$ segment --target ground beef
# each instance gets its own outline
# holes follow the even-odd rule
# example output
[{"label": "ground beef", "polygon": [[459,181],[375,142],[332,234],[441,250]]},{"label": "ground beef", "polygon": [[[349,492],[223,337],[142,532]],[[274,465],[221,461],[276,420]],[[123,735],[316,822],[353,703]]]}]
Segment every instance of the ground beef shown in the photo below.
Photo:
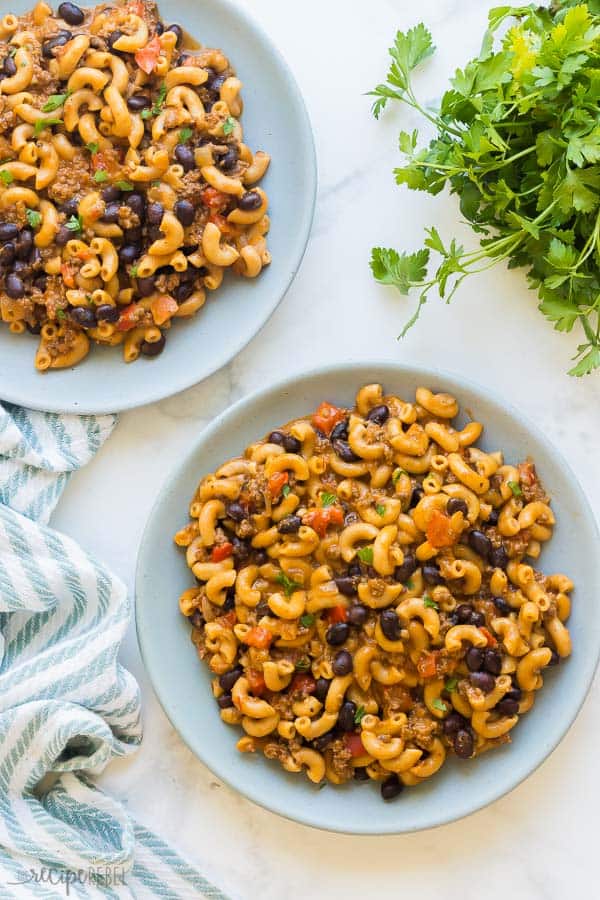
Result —
[{"label": "ground beef", "polygon": [[179,193],[180,199],[184,199],[190,201],[196,207],[201,205],[202,201],[202,194],[207,185],[202,176],[200,170],[194,169],[183,176],[181,180],[182,187]]},{"label": "ground beef", "polygon": [[430,749],[433,739],[437,732],[439,727],[437,722],[428,716],[418,714],[420,710],[424,711],[424,707],[415,707],[415,714],[410,716],[407,723],[402,730],[402,737],[404,741],[413,743],[425,750]]},{"label": "ground beef", "polygon": [[547,503],[549,498],[538,479],[537,473],[534,465],[531,461],[527,461],[518,465],[518,469],[521,489],[523,493],[523,499],[527,502],[539,501]]},{"label": "ground beef", "polygon": [[63,203],[83,190],[87,190],[90,186],[90,157],[86,158],[81,152],[77,152],[72,160],[61,160],[59,166],[56,178],[47,189],[49,197],[59,203]]},{"label": "ground beef", "polygon": [[331,759],[330,763],[332,771],[345,781],[352,779],[354,774],[354,769],[351,763],[352,755],[345,742],[340,739],[336,739],[331,746]]}]

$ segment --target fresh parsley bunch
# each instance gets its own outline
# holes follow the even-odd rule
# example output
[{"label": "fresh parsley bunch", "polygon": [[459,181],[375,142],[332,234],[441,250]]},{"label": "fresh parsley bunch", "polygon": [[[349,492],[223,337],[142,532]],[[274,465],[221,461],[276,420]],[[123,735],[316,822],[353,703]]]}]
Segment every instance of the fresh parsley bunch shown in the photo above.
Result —
[{"label": "fresh parsley bunch", "polygon": [[[396,37],[387,82],[375,88],[373,112],[377,119],[389,100],[398,100],[419,111],[437,130],[427,149],[418,149],[418,132],[400,134],[399,145],[407,164],[395,170],[396,183],[436,195],[447,186],[460,197],[460,210],[481,238],[479,250],[467,251],[453,239],[446,244],[435,228],[428,229],[424,249],[411,254],[383,248],[372,249],[371,267],[376,279],[407,294],[413,286],[421,291],[416,311],[402,331],[402,337],[414,323],[433,286],[448,303],[464,278],[505,259],[510,267],[526,267],[529,285],[538,292],[540,310],[558,331],[570,332],[578,321],[585,335],[569,374],[583,377],[600,365],[600,0],[585,4],[564,0],[547,9],[536,5],[521,7],[503,6],[491,10],[480,54],[455,74],[436,114],[422,107],[414,94],[410,73],[434,51],[430,33],[422,23]],[[432,275],[427,274],[432,251],[442,258]]]}]

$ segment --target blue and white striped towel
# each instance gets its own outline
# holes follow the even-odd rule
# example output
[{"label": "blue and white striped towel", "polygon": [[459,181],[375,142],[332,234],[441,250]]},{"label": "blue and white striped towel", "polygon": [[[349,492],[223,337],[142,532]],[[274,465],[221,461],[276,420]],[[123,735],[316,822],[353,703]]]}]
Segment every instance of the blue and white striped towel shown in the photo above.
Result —
[{"label": "blue and white striped towel", "polygon": [[116,417],[64,416],[34,412],[0,402],[0,898],[77,896],[209,898],[224,900],[224,896],[152,833],[132,822],[122,806],[96,788],[92,779],[113,757],[133,754],[141,741],[140,698],[136,681],[117,661],[118,648],[133,612],[124,585],[70,539],[45,526],[70,474],[91,459],[114,428]]}]

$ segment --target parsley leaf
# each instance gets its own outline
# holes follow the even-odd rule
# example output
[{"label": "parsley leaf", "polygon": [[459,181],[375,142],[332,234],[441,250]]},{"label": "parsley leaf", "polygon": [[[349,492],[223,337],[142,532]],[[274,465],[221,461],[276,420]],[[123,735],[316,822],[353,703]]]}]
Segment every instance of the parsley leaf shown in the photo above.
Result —
[{"label": "parsley leaf", "polygon": [[42,112],[52,112],[61,107],[71,94],[73,92],[67,89],[66,93],[50,95],[46,103],[41,108]]},{"label": "parsley leaf", "polygon": [[431,608],[436,610],[440,609],[438,603],[433,600],[429,594],[425,594],[423,598],[424,606],[427,608]]},{"label": "parsley leaf", "polygon": [[82,219],[80,215],[74,216],[74,215],[69,218],[65,224],[68,229],[74,232],[82,231],[83,225]]},{"label": "parsley leaf", "polygon": [[14,177],[10,171],[6,170],[0,170],[0,180],[6,185],[10,184],[14,181]]},{"label": "parsley leaf", "polygon": [[230,115],[224,122],[222,128],[223,134],[227,136],[231,134],[234,130],[236,124],[236,120]]},{"label": "parsley leaf", "polygon": [[370,565],[373,561],[373,546],[367,546],[358,549],[357,553],[357,557],[364,563]]},{"label": "parsley leaf", "polygon": [[375,509],[378,515],[382,517],[386,514],[386,509],[384,505],[380,504],[375,504]]},{"label": "parsley leaf", "polygon": [[142,118],[149,118],[143,115],[144,112],[148,112],[154,116],[158,116],[161,112],[164,105],[167,93],[167,87],[164,81],[159,90],[152,107],[151,110],[142,110]]},{"label": "parsley leaf", "polygon": [[336,493],[324,492],[320,494],[321,506],[326,507],[330,506],[336,502],[337,498]]},{"label": "parsley leaf", "polygon": [[192,138],[193,134],[193,128],[185,127],[180,130],[178,140],[178,144],[184,144]]},{"label": "parsley leaf", "polygon": [[93,155],[97,153],[99,149],[99,144],[96,142],[91,142],[87,144],[86,145],[86,149]]},{"label": "parsley leaf", "polygon": [[432,706],[436,709],[444,713],[448,711],[447,705],[437,696],[432,702]]},{"label": "parsley leaf", "polygon": [[512,492],[515,497],[519,498],[523,496],[523,492],[521,488],[519,483],[515,481],[508,481],[507,483]]},{"label": "parsley leaf", "polygon": [[285,484],[282,489],[282,494],[285,499],[290,493],[291,489],[289,485],[290,484]]},{"label": "parsley leaf", "polygon": [[108,175],[106,171],[102,170],[97,170],[94,175],[94,180],[96,183],[100,183],[104,182],[108,180]]},{"label": "parsley leaf", "polygon": [[34,129],[34,133],[36,136],[40,134],[45,129],[54,125],[63,124],[63,120],[59,118],[49,118],[45,119],[39,119],[35,122]]},{"label": "parsley leaf", "polygon": [[36,210],[30,209],[26,209],[26,217],[29,225],[33,228],[37,228],[40,224],[42,220],[41,214]]},{"label": "parsley leaf", "polygon": [[133,264],[130,268],[129,272],[131,277],[136,278],[138,274],[138,266]]},{"label": "parsley leaf", "polygon": [[392,480],[393,484],[397,484],[400,478],[403,474],[407,474],[404,469],[400,468],[395,468],[392,474]]},{"label": "parsley leaf", "polygon": [[415,582],[411,579],[408,579],[406,582],[406,586],[409,590],[413,590],[415,586],[414,583]]},{"label": "parsley leaf", "polygon": [[354,725],[360,725],[361,722],[366,713],[365,707],[363,705],[359,705],[355,712],[354,719]]},{"label": "parsley leaf", "polygon": [[124,180],[118,180],[115,184],[121,191],[128,192],[134,190],[134,186],[131,182]]},{"label": "parsley leaf", "polygon": [[146,108],[142,110],[140,114],[142,119],[146,120],[152,117],[153,113],[151,109],[150,108]]},{"label": "parsley leaf", "polygon": [[305,627],[309,627],[313,625],[315,621],[315,616],[312,614],[305,614],[300,617],[300,623]]},{"label": "parsley leaf", "polygon": [[288,577],[285,572],[281,571],[276,577],[276,581],[283,586],[286,596],[290,597],[293,592],[303,586],[299,583]]},{"label": "parsley leaf", "polygon": [[458,683],[458,679],[454,677],[450,678],[447,678],[444,686],[446,691],[451,693],[456,691]]},{"label": "parsley leaf", "polygon": [[295,662],[295,666],[296,670],[301,671],[306,671],[311,668],[311,664],[310,660],[306,657],[302,657]]},{"label": "parsley leaf", "polygon": [[59,320],[63,320],[66,318],[66,314],[64,310],[59,308],[56,312],[56,316]]}]

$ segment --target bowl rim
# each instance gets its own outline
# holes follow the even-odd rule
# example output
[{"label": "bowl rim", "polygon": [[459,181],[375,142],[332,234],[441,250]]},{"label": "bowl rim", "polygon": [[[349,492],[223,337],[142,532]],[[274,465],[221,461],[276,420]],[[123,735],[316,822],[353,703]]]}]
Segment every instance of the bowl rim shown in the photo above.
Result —
[{"label": "bowl rim", "polygon": [[[55,400],[52,395],[52,385],[47,381],[40,386],[38,399],[27,397],[27,388],[21,390],[20,381],[16,380],[7,387],[0,386],[0,400],[39,411],[80,415],[101,415],[123,412],[145,406],[172,397],[206,380],[234,360],[267,324],[286,295],[300,268],[308,246],[314,219],[318,182],[318,166],[313,128],[304,97],[292,69],[268,32],[250,12],[232,0],[219,0],[218,5],[224,8],[227,14],[236,18],[251,38],[266,46],[281,72],[285,75],[287,89],[296,106],[307,164],[304,174],[306,181],[306,202],[303,214],[296,220],[296,233],[301,236],[297,251],[288,268],[290,274],[282,274],[281,284],[265,314],[254,327],[231,343],[222,342],[222,351],[200,377],[183,365],[179,367],[179,378],[168,379],[170,386],[166,393],[160,390],[161,379],[152,378],[152,372],[146,382],[154,386],[143,399],[131,399],[125,394],[116,409],[114,404],[103,401],[87,406],[84,396],[80,401]],[[126,366],[120,358],[115,358],[115,364]],[[175,364],[172,371],[177,372],[178,368]],[[76,377],[77,367],[72,370]]]},{"label": "bowl rim", "polygon": [[396,823],[372,824],[367,822],[359,828],[330,823],[325,824],[309,811],[292,812],[278,802],[277,793],[267,796],[256,788],[252,780],[243,781],[243,790],[224,766],[207,761],[193,734],[187,731],[185,722],[176,722],[169,710],[168,696],[163,695],[162,686],[156,682],[148,664],[144,638],[145,620],[143,609],[143,577],[142,568],[148,543],[148,536],[157,513],[186,466],[223,427],[231,428],[239,411],[261,402],[274,393],[283,393],[292,390],[302,382],[318,377],[326,380],[328,376],[372,369],[411,378],[434,379],[443,385],[445,380],[452,381],[501,407],[551,453],[567,474],[573,491],[591,526],[596,541],[600,543],[600,526],[589,501],[571,466],[563,455],[545,435],[538,426],[495,392],[451,370],[395,363],[391,361],[349,360],[299,371],[281,380],[243,396],[220,413],[206,426],[178,464],[165,479],[152,506],[139,543],[135,574],[135,612],[136,634],[141,657],[153,690],[169,722],[192,753],[217,777],[235,791],[265,809],[294,822],[332,833],[372,836],[412,833],[439,827],[471,816],[512,792],[544,763],[562,741],[578,716],[591,688],[600,660],[600,628],[598,633],[591,667],[580,684],[576,701],[564,715],[562,725],[550,742],[541,743],[538,751],[510,783],[493,790],[484,802],[478,802],[468,812],[446,813],[442,811],[425,824]]}]

